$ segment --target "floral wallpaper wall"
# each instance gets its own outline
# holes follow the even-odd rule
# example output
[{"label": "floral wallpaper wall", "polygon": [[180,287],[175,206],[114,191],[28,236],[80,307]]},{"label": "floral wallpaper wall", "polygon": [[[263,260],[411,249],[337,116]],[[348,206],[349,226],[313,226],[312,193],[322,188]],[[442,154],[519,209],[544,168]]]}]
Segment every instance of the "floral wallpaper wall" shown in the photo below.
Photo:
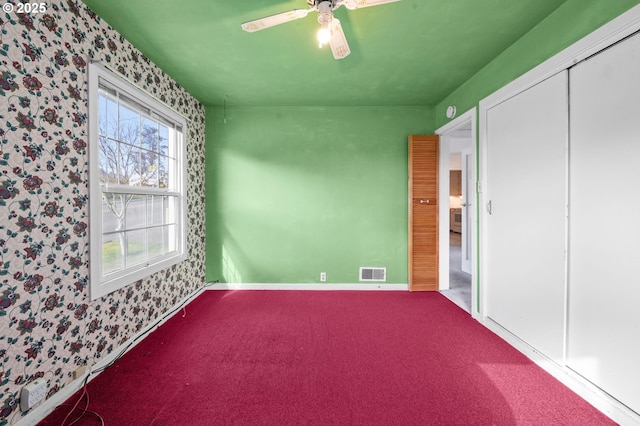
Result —
[{"label": "floral wallpaper wall", "polygon": [[[204,284],[204,167],[205,109],[188,93],[174,82],[81,2],[74,0],[47,0],[44,13],[26,14],[0,12],[0,425],[13,424],[23,416],[19,407],[20,389],[39,376],[48,381],[48,398],[72,381],[72,372],[80,365],[92,366],[180,301]],[[88,149],[87,65],[93,59],[101,61],[188,118],[188,260],[93,302],[89,299],[89,234]]]}]

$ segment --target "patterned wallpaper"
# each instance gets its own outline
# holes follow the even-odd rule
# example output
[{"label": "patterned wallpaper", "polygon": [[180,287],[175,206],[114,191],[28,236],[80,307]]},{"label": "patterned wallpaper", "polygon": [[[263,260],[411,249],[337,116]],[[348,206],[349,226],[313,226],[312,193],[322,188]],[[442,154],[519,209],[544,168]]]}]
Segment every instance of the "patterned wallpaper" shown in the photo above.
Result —
[{"label": "patterned wallpaper", "polygon": [[[0,425],[13,424],[22,417],[18,401],[21,388],[39,376],[48,380],[48,398],[72,381],[72,372],[78,366],[95,364],[204,283],[204,178],[205,108],[83,4],[75,0],[46,0],[46,12],[32,15],[0,12]],[[188,260],[93,302],[89,298],[89,220],[87,108],[87,64],[92,59],[98,59],[188,118],[189,122],[188,143]]]}]

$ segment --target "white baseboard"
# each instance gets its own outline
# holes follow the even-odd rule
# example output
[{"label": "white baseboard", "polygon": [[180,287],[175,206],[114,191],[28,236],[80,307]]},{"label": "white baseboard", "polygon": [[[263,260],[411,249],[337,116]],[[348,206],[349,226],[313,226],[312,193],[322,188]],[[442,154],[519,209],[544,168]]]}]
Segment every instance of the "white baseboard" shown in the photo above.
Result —
[{"label": "white baseboard", "polygon": [[598,387],[570,369],[555,362],[542,354],[490,318],[485,316],[483,323],[486,327],[522,353],[547,372],[597,409],[622,426],[640,426],[640,415],[636,413]]},{"label": "white baseboard", "polygon": [[80,389],[83,387],[85,381],[89,382],[99,375],[102,369],[133,348],[143,340],[141,337],[155,330],[176,314],[181,311],[180,307],[187,304],[201,294],[205,289],[205,287],[201,287],[168,310],[164,317],[156,322],[152,322],[131,338],[110,353],[94,365],[90,366],[85,374],[72,382],[67,384],[51,397],[32,409],[28,414],[20,419],[15,426],[30,426],[35,425],[41,421]]},{"label": "white baseboard", "polygon": [[208,285],[206,290],[316,290],[320,291],[337,290],[360,290],[371,291],[375,290],[394,291],[408,291],[408,284],[372,283],[217,283]]}]

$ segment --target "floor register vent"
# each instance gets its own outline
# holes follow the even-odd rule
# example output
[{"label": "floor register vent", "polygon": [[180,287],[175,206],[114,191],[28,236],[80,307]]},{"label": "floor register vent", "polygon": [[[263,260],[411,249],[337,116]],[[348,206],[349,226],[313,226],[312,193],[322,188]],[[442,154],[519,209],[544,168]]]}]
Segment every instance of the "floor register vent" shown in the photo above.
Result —
[{"label": "floor register vent", "polygon": [[374,267],[360,267],[360,281],[386,281],[386,268]]}]

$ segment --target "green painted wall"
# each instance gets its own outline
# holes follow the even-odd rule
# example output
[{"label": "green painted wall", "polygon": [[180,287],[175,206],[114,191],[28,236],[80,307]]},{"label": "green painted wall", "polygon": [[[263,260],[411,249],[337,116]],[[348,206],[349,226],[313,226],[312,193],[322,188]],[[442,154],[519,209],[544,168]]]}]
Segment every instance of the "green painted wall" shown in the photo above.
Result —
[{"label": "green painted wall", "polygon": [[479,104],[479,101],[520,76],[634,6],[640,4],[640,0],[569,0],[565,3],[461,86],[439,103],[436,107],[436,129],[449,122],[444,113],[448,105],[457,105],[458,115]]},{"label": "green painted wall", "polygon": [[389,283],[407,283],[407,248],[406,157],[407,135],[414,133],[430,133],[447,122],[444,111],[448,105],[456,105],[459,113],[478,105],[479,101],[635,5],[640,4],[640,0],[569,0],[435,107],[230,107],[225,110],[213,106],[207,109],[207,281],[257,283],[319,283],[319,272],[327,272],[329,283],[357,283],[358,266],[387,266]]},{"label": "green painted wall", "polygon": [[387,266],[387,283],[407,283],[407,138],[409,134],[433,133],[434,116],[432,107],[227,107],[208,107],[207,112],[207,281],[255,283],[318,283],[320,272],[327,272],[327,283],[357,283],[359,266]]}]

